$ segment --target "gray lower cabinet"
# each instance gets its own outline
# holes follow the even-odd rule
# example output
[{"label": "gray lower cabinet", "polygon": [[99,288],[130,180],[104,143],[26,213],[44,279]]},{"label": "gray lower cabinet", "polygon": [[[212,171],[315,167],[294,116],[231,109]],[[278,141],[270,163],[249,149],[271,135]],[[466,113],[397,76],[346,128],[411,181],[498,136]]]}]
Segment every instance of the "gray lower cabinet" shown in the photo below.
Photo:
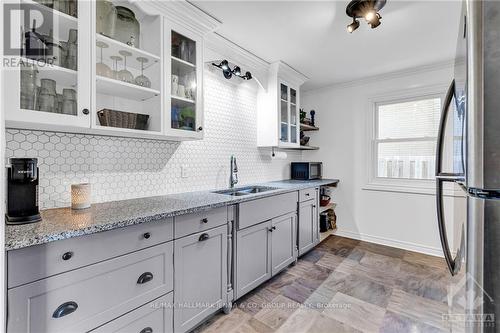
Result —
[{"label": "gray lower cabinet", "polygon": [[189,331],[200,323],[208,316],[212,314],[225,305],[227,301],[227,225],[219,227],[178,239],[174,241],[174,325],[174,329],[176,333]]},{"label": "gray lower cabinet", "polygon": [[271,254],[272,258],[271,261],[272,267],[271,272],[273,276],[285,268],[297,259],[296,250],[296,221],[297,217],[296,213],[291,213],[272,220],[271,249]]},{"label": "gray lower cabinet", "polygon": [[16,332],[86,332],[114,319],[162,295],[169,293],[173,288],[173,242],[168,242],[129,254],[71,271],[14,288],[8,290],[8,312],[7,329],[9,333]]},{"label": "gray lower cabinet", "polygon": [[173,292],[168,294],[144,305],[108,323],[90,332],[94,333],[169,333],[173,332]]},{"label": "gray lower cabinet", "polygon": [[298,242],[299,256],[305,253],[311,249],[317,244],[318,236],[318,215],[317,202],[315,199],[299,203],[299,210],[298,233]]},{"label": "gray lower cabinet", "polygon": [[271,235],[272,221],[267,221],[236,232],[236,243],[235,284],[235,298],[239,298],[259,285],[271,277]]}]

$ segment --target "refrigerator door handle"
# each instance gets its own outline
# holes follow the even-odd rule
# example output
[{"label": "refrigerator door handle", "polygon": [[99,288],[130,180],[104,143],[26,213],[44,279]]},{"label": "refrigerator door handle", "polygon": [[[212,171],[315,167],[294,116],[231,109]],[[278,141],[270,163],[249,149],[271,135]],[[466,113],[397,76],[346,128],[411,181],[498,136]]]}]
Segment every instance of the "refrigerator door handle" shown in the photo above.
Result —
[{"label": "refrigerator door handle", "polygon": [[443,105],[437,138],[436,155],[436,201],[438,226],[441,243],[447,265],[452,275],[454,275],[460,270],[460,258],[454,259],[450,250],[444,221],[443,206],[443,182],[463,182],[463,176],[458,176],[451,173],[442,173],[442,153],[445,134],[446,121],[451,104],[453,100],[455,88],[455,80],[452,80],[447,92]]},{"label": "refrigerator door handle", "polygon": [[[450,250],[448,239],[447,237],[443,211],[443,183],[447,181],[450,182],[455,182],[452,180],[442,179],[436,178],[436,198],[437,214],[438,226],[442,248],[447,265],[452,276],[456,275],[460,269],[462,257],[463,253],[457,253],[455,260]],[[462,249],[463,245],[463,239],[461,244],[459,249]]]}]

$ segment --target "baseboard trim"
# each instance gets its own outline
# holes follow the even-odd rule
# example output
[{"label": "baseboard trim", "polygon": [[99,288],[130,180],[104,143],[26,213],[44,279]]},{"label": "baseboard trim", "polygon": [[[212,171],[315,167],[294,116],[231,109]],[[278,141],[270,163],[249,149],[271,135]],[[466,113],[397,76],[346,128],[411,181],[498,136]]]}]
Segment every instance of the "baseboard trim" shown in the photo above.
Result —
[{"label": "baseboard trim", "polygon": [[344,230],[337,230],[334,235],[368,242],[407,250],[421,253],[438,257],[443,257],[443,253],[441,248],[432,247],[413,243],[389,239],[377,236],[368,235]]}]

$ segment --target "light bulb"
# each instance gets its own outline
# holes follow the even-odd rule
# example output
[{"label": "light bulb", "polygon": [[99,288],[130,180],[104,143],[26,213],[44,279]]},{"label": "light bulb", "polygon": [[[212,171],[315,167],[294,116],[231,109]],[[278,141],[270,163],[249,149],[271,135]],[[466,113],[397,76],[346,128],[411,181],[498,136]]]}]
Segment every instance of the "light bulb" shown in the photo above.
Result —
[{"label": "light bulb", "polygon": [[351,33],[356,30],[359,26],[359,21],[358,21],[355,19],[353,19],[353,22],[347,26],[347,30],[350,34]]},{"label": "light bulb", "polygon": [[366,22],[367,21],[371,23],[376,17],[376,12],[373,10],[369,10],[365,15]]}]

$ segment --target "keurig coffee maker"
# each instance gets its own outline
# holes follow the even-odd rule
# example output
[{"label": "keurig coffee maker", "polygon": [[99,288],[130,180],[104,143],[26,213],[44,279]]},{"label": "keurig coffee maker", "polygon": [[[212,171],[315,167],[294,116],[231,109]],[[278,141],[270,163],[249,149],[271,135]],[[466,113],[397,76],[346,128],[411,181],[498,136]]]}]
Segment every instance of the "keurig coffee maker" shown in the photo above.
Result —
[{"label": "keurig coffee maker", "polygon": [[38,170],[36,158],[11,158],[10,161],[11,166],[7,170],[7,205],[6,224],[23,224],[41,221],[38,204]]}]

